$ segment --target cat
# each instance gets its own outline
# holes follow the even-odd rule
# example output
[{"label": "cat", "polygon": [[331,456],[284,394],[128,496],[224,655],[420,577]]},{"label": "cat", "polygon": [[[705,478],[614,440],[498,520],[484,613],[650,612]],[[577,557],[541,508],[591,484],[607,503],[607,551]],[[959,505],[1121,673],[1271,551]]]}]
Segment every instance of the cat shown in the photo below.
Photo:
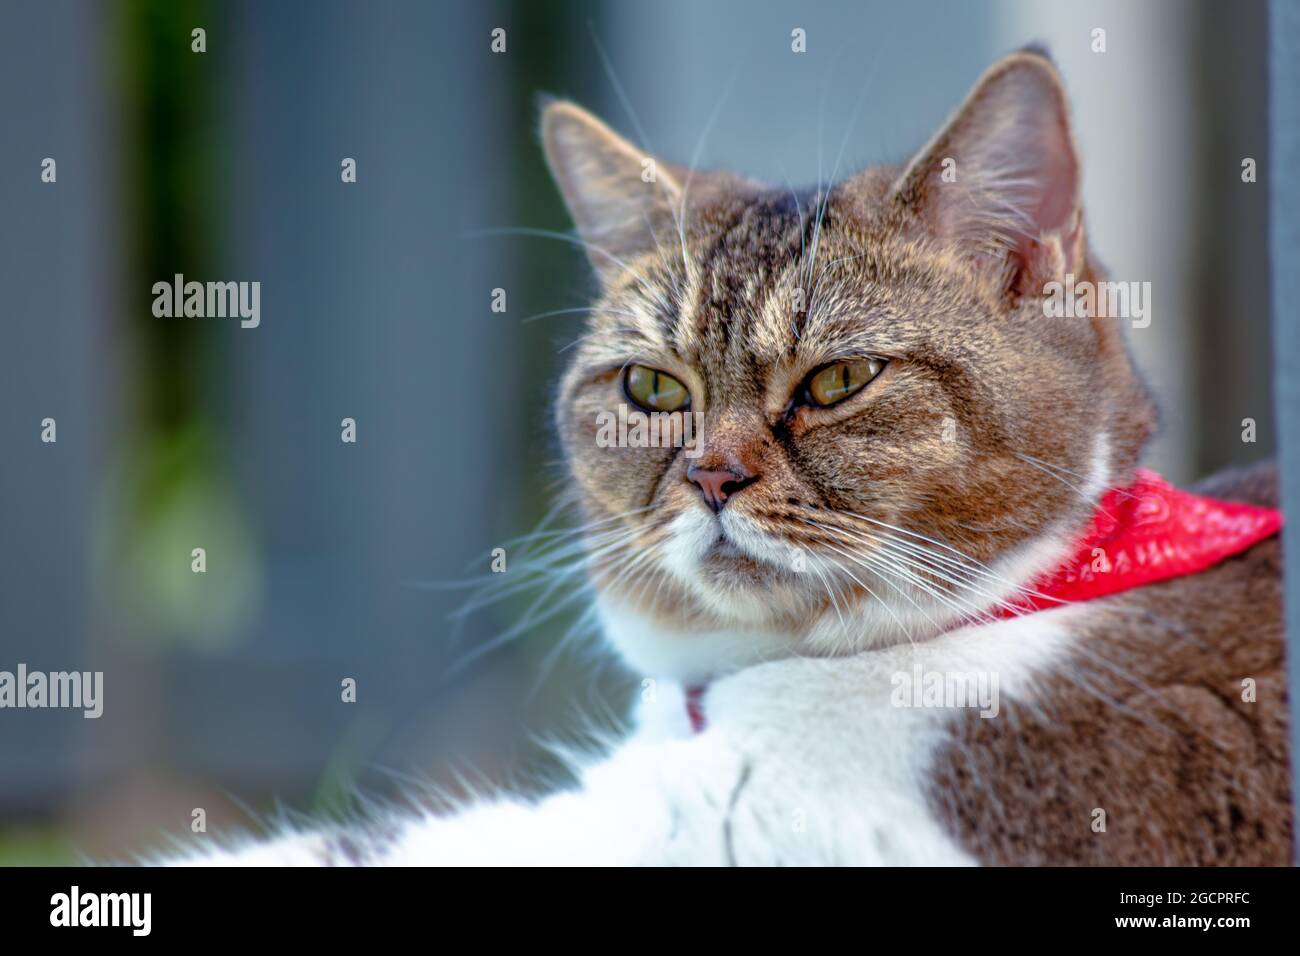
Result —
[{"label": "cat", "polygon": [[[1099,516],[1124,504],[1157,416],[1115,316],[1046,318],[1041,301],[1050,282],[1105,279],[1085,236],[1078,155],[1061,80],[1047,53],[1031,47],[997,61],[935,137],[905,166],[868,169],[826,189],[770,188],[732,173],[692,171],[647,155],[572,102],[547,102],[541,120],[542,146],[600,283],[600,296],[554,402],[599,618],[611,648],[647,683],[634,732],[580,771],[577,788],[528,801],[502,796],[450,813],[286,833],[182,858],[196,864],[682,864],[686,865],[1287,864],[1291,835],[1278,535],[1270,533],[1203,568],[1086,600],[1021,605]],[[612,447],[597,439],[598,421],[623,405],[648,414],[700,417],[694,454],[672,441]],[[992,676],[995,706],[923,706],[900,687],[927,674]],[[1215,477],[1196,490],[1219,499],[1276,507],[1274,469],[1264,465]]]}]

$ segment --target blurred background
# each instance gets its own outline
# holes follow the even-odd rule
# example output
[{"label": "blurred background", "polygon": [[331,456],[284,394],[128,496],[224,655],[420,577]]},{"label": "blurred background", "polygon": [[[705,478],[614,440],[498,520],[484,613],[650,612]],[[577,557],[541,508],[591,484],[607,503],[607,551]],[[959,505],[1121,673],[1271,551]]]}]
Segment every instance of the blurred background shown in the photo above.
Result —
[{"label": "blurred background", "polygon": [[[489,552],[534,528],[561,480],[550,430],[550,389],[581,316],[528,317],[581,306],[593,287],[582,254],[562,241],[488,232],[503,227],[569,229],[536,143],[535,93],[572,96],[662,156],[799,184],[875,162],[903,160],[923,143],[995,57],[1033,40],[1048,43],[1074,97],[1092,242],[1117,279],[1152,282],[1154,320],[1132,340],[1164,409],[1164,429],[1149,462],[1177,481],[1272,454],[1266,232],[1266,11],[1263,2],[927,2],[672,0],[650,4],[559,2],[78,2],[6,3],[0,13],[0,267],[5,315],[0,330],[0,433],[9,452],[0,468],[0,669],[104,671],[104,717],[85,721],[79,711],[0,711],[0,864],[119,857],[189,832],[194,808],[205,809],[209,832],[246,824],[278,805],[317,814],[346,810],[355,790],[384,797],[418,777],[455,790],[458,778],[529,785],[556,772],[539,742],[623,715],[639,679],[559,645],[574,616],[561,614],[482,654],[529,606],[525,595],[453,623],[465,592],[422,586],[486,572]],[[261,327],[245,330],[234,319],[154,319],[151,285],[178,272],[193,280],[261,281]],[[1241,182],[1243,158],[1260,161],[1260,182]],[[206,548],[207,573],[191,573],[192,548]],[[356,444],[339,440],[343,417],[356,419]],[[343,158],[356,159],[357,183],[340,182]],[[41,443],[42,419],[56,419],[57,443]],[[56,159],[57,182],[40,181],[44,158]],[[807,53],[791,52],[793,29],[806,30]],[[341,701],[343,679],[356,679],[356,703]],[[490,310],[496,288],[507,290],[507,312]],[[206,30],[206,53],[192,52],[193,29]],[[491,51],[493,29],[505,29],[506,52]],[[1256,442],[1242,442],[1244,418],[1256,421]],[[1093,29],[1106,30],[1106,52],[1093,52]]]}]

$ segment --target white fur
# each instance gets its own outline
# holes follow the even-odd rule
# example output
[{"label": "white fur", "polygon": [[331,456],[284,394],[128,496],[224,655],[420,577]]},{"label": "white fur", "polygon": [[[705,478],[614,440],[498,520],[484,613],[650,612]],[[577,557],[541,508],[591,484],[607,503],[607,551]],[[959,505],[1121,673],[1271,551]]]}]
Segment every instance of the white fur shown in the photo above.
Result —
[{"label": "white fur", "polygon": [[666,676],[691,684],[703,681],[715,674],[735,671],[757,662],[787,656],[791,650],[791,638],[787,635],[763,628],[723,629],[705,632],[693,631],[676,631],[634,613],[619,603],[602,596],[596,603],[605,638],[634,673]]},{"label": "white fur", "polygon": [[[926,785],[954,719],[970,717],[953,709],[897,707],[891,700],[893,675],[920,662],[924,669],[951,672],[989,671],[998,675],[1004,712],[1014,704],[1033,704],[1035,676],[1060,664],[1069,647],[1068,619],[1082,609],[1066,608],[948,633],[915,648],[898,646],[838,659],[790,658],[749,667],[710,686],[706,700],[708,730],[691,737],[681,714],[681,695],[667,686],[642,708],[641,729],[607,757],[581,771],[580,787],[530,804],[502,798],[447,817],[426,817],[405,822],[399,837],[366,861],[388,864],[884,864],[974,864],[932,814]],[[281,839],[191,861],[205,863],[319,863],[327,839],[296,833]]]}]

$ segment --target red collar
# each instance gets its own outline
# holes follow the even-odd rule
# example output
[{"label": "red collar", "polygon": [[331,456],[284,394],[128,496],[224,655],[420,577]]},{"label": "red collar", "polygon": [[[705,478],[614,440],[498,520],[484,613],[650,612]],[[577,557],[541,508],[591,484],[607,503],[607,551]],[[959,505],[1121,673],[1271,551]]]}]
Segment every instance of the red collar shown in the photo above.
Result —
[{"label": "red collar", "polygon": [[[1283,524],[1281,511],[1240,503],[1226,502],[1176,489],[1157,474],[1140,468],[1132,485],[1107,491],[1070,557],[1027,589],[1026,597],[994,611],[996,617],[1008,618],[1068,603],[1095,599],[1179,576],[1198,573],[1276,534]],[[704,729],[703,697],[705,685],[687,688],[685,705],[694,732]]]}]

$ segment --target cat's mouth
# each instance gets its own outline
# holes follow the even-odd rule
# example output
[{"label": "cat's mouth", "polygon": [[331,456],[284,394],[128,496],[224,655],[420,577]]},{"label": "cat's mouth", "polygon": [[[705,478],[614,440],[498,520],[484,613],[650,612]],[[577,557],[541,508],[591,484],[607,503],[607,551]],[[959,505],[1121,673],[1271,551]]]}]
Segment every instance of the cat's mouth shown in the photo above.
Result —
[{"label": "cat's mouth", "polygon": [[718,566],[732,566],[739,570],[755,573],[765,570],[770,570],[771,566],[766,562],[756,558],[748,551],[727,536],[726,532],[720,530],[718,536],[702,557],[702,561]]},{"label": "cat's mouth", "polygon": [[668,569],[684,583],[699,591],[711,601],[725,599],[729,608],[744,596],[764,592],[772,601],[778,598],[778,590],[794,586],[802,590],[803,583],[787,558],[792,546],[755,525],[747,516],[725,512],[721,515],[703,514],[692,509],[677,518],[666,556]]},{"label": "cat's mouth", "polygon": [[748,553],[741,548],[726,535],[725,531],[720,530],[713,543],[706,553],[706,557],[725,559],[730,558],[749,558]]},{"label": "cat's mouth", "polygon": [[789,568],[784,558],[785,547],[738,516],[724,516],[714,526],[711,542],[703,549],[699,557],[700,566],[718,576],[733,576],[735,583],[755,583],[770,582],[784,577]]},{"label": "cat's mouth", "polygon": [[827,572],[818,572],[817,557],[793,540],[765,525],[763,518],[728,509],[717,515],[692,508],[681,513],[672,521],[672,531],[662,552],[663,568],[701,602],[699,608],[714,614],[723,625],[739,624],[769,626],[780,620],[782,627],[805,625],[819,612],[821,585]]}]

